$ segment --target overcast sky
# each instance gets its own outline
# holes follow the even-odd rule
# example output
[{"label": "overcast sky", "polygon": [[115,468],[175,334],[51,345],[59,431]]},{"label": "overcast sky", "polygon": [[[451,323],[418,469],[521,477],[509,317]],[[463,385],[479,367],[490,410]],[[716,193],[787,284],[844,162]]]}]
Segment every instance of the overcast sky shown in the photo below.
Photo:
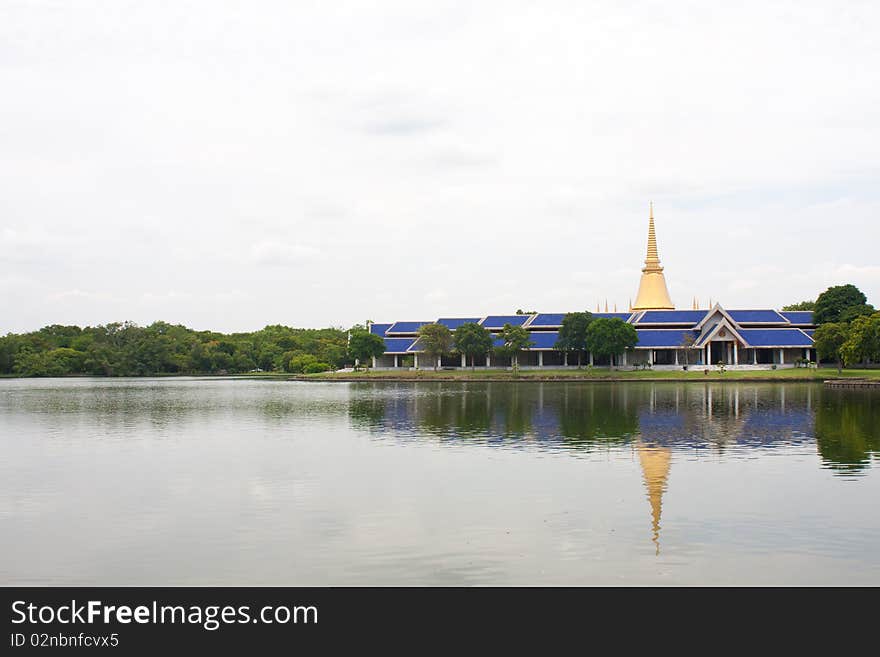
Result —
[{"label": "overcast sky", "polygon": [[199,329],[254,330],[272,322],[305,327],[511,312],[519,308],[551,312],[593,309],[606,299],[623,311],[636,292],[646,247],[648,205],[653,199],[661,259],[675,306],[690,309],[694,296],[730,307],[773,307],[814,297],[828,286],[852,281],[880,306],[880,4],[873,2],[456,2],[296,2],[3,0],[0,4],[0,332],[33,330],[47,324],[170,321]]}]

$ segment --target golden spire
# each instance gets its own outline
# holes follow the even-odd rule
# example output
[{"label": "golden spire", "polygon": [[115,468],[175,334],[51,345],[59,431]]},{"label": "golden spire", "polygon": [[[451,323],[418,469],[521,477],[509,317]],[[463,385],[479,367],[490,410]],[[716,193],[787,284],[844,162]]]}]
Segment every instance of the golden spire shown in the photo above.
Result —
[{"label": "golden spire", "polygon": [[615,301],[614,306],[614,312],[617,313],[617,305]]},{"label": "golden spire", "polygon": [[597,300],[596,308],[596,312],[599,313],[600,311],[600,304]]},{"label": "golden spire", "polygon": [[609,311],[608,306],[608,302],[606,297],[605,301],[605,305],[604,312],[606,312],[607,313]]},{"label": "golden spire", "polygon": [[633,306],[633,310],[662,309],[675,309],[669,295],[659,257],[653,215],[653,202],[650,206],[647,254],[635,304]]},{"label": "golden spire", "polygon": [[667,447],[648,446],[640,438],[636,443],[636,450],[638,454],[648,498],[651,506],[652,524],[652,540],[656,547],[655,554],[659,554],[660,549],[659,538],[661,528],[660,523],[662,508],[662,497],[667,488],[667,482],[670,469],[671,449]]},{"label": "golden spire", "polygon": [[651,201],[650,208],[648,241],[647,256],[645,261],[646,267],[643,271],[661,271],[664,269],[660,265],[656,239],[653,211],[653,204]]},{"label": "golden spire", "polygon": [[629,300],[628,307],[629,312],[632,312],[632,300],[630,296]]}]

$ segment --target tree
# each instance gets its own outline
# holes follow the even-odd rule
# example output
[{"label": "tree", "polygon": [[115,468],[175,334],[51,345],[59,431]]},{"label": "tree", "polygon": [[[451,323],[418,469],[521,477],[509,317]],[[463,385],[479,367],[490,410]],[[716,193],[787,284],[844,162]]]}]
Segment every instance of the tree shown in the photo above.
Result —
[{"label": "tree", "polygon": [[639,340],[634,327],[619,318],[598,318],[591,322],[587,329],[586,345],[588,350],[596,355],[612,358],[635,346]]},{"label": "tree", "polygon": [[843,360],[841,348],[848,338],[848,328],[846,324],[832,322],[823,324],[817,328],[814,334],[814,344],[819,359],[828,359],[836,361],[837,365],[838,373],[841,373]]},{"label": "tree", "polygon": [[833,322],[845,321],[842,315],[848,308],[865,306],[867,302],[865,295],[855,286],[850,284],[829,287],[825,292],[819,295],[815,303],[814,320],[815,324],[823,324]]},{"label": "tree", "polygon": [[422,325],[417,332],[420,337],[420,344],[426,354],[431,360],[436,372],[438,359],[451,352],[453,344],[453,335],[449,328],[443,324],[434,323]]},{"label": "tree", "polygon": [[849,326],[846,339],[840,349],[840,354],[844,363],[849,366],[862,362],[875,362],[880,360],[880,313],[876,313],[871,316],[859,316]]},{"label": "tree", "polygon": [[518,356],[519,352],[527,349],[535,344],[530,338],[529,332],[521,326],[514,326],[508,323],[504,325],[498,336],[502,340],[502,345],[494,349],[502,355],[511,356],[511,362],[514,374],[518,372]]},{"label": "tree", "polygon": [[360,361],[366,362],[372,358],[377,358],[381,356],[385,353],[385,343],[382,337],[362,329],[355,329],[350,332],[348,350],[349,354],[355,362]]},{"label": "tree", "polygon": [[530,315],[537,314],[537,312],[535,311],[525,311],[521,309],[517,309],[515,314],[518,315]]},{"label": "tree", "polygon": [[491,333],[485,328],[475,323],[468,322],[460,325],[455,331],[453,336],[455,349],[467,357],[470,357],[472,370],[474,369],[474,360],[476,356],[485,356],[492,349],[493,341]]},{"label": "tree", "polygon": [[689,366],[689,360],[690,352],[692,348],[696,341],[693,332],[689,331],[683,333],[682,339],[679,345],[683,348],[685,357],[685,367]]},{"label": "tree", "polygon": [[849,323],[860,317],[865,317],[873,315],[876,311],[873,305],[869,304],[863,304],[856,306],[851,306],[843,310],[840,314],[839,321]]},{"label": "tree", "polygon": [[554,346],[557,350],[569,352],[573,351],[577,352],[578,366],[580,369],[582,355],[586,348],[586,339],[587,329],[589,325],[593,320],[592,313],[586,312],[581,312],[567,313],[563,318],[558,339]]},{"label": "tree", "polygon": [[814,301],[804,301],[796,303],[787,305],[782,307],[782,311],[811,311],[815,310],[816,302]]}]

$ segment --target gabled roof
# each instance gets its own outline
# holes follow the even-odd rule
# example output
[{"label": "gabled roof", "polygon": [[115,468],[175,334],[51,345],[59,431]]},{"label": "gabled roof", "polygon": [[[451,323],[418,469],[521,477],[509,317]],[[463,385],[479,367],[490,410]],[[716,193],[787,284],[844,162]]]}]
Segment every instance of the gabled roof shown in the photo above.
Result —
[{"label": "gabled roof", "polygon": [[536,331],[530,333],[530,339],[534,344],[528,349],[539,350],[552,350],[559,337],[558,331]]},{"label": "gabled roof", "polygon": [[370,332],[377,335],[384,336],[388,328],[392,327],[392,324],[380,324],[374,323],[370,325]]},{"label": "gabled roof", "polygon": [[740,331],[747,345],[751,347],[813,347],[813,340],[803,331],[796,328],[760,328],[758,329],[743,329]]},{"label": "gabled roof", "polygon": [[460,326],[466,323],[471,323],[478,324],[481,318],[439,318],[435,323],[443,325],[453,331]]},{"label": "gabled roof", "polygon": [[697,334],[694,330],[669,329],[635,329],[638,336],[638,342],[634,348],[672,348],[683,347],[683,342],[686,336],[690,336],[696,340]]},{"label": "gabled roof", "polygon": [[727,319],[732,325],[737,323],[735,321],[727,311],[717,303],[716,303],[714,307],[708,311],[704,317],[697,324],[693,329],[700,331],[708,321],[718,314]]},{"label": "gabled roof", "polygon": [[637,325],[646,324],[662,324],[695,325],[703,319],[709,311],[705,310],[647,310],[634,319]]},{"label": "gabled roof", "polygon": [[527,326],[530,328],[545,327],[550,327],[552,328],[561,327],[563,319],[566,313],[539,313],[533,317]]},{"label": "gabled roof", "polygon": [[395,334],[415,334],[421,326],[432,323],[427,321],[400,321],[395,323],[386,330],[386,335]]},{"label": "gabled roof", "polygon": [[694,346],[699,347],[704,346],[706,342],[714,338],[722,329],[729,330],[741,342],[745,343],[747,341],[742,337],[741,330],[735,329],[735,322],[729,319],[729,316],[721,309],[724,316],[712,329],[701,333]]},{"label": "gabled roof", "polygon": [[729,315],[739,324],[787,324],[788,320],[774,310],[768,309],[749,309],[745,310],[728,310]]},{"label": "gabled roof", "polygon": [[533,316],[529,315],[498,315],[492,316],[490,315],[483,319],[481,323],[482,326],[489,329],[494,328],[501,329],[504,325],[509,323],[514,326],[521,326]]},{"label": "gabled roof", "polygon": [[813,311],[781,311],[780,314],[793,324],[806,325],[813,325]]},{"label": "gabled roof", "polygon": [[385,353],[392,354],[399,354],[406,353],[417,339],[413,338],[389,338],[384,338],[385,344]]}]

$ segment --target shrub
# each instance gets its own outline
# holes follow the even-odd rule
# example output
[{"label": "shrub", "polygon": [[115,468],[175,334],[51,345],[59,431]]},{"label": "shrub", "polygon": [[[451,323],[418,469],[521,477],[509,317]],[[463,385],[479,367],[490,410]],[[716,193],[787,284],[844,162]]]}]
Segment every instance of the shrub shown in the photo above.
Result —
[{"label": "shrub", "polygon": [[304,369],[304,373],[309,374],[324,372],[330,370],[331,368],[329,364],[320,362],[314,362],[306,365]]}]

